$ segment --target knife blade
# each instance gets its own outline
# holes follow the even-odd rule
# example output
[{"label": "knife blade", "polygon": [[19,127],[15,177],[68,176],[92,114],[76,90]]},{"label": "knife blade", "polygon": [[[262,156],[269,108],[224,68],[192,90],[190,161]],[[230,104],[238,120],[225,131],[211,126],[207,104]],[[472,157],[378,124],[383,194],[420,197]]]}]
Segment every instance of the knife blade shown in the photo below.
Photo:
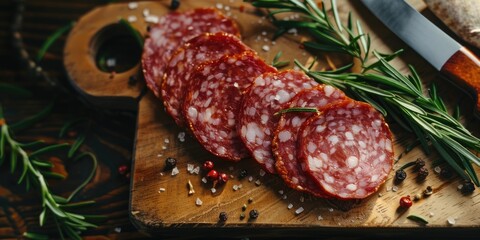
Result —
[{"label": "knife blade", "polygon": [[457,42],[436,26],[403,0],[361,0],[365,6],[393,32],[408,45],[418,53],[434,67],[446,77],[472,96],[476,103],[475,114],[480,119],[480,61],[478,57],[464,46]]}]

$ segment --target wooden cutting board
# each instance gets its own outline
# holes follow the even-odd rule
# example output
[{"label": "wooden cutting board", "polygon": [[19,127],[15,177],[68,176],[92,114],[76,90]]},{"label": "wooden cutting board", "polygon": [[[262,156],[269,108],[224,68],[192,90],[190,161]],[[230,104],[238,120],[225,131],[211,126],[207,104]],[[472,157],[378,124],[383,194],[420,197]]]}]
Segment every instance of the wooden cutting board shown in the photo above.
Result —
[{"label": "wooden cutting board", "polygon": [[[376,194],[360,202],[350,211],[341,211],[347,204],[322,200],[289,189],[278,176],[266,174],[262,176],[260,168],[253,160],[249,159],[236,163],[222,161],[207,153],[192,136],[178,137],[186,131],[177,127],[164,110],[160,100],[156,99],[143,83],[130,80],[131,76],[139,77],[141,73],[139,65],[121,73],[102,72],[96,67],[94,57],[100,41],[117,36],[118,32],[101,30],[115,24],[121,18],[136,16],[137,20],[131,24],[145,36],[147,24],[144,20],[144,14],[160,16],[169,12],[169,1],[139,2],[135,9],[130,9],[127,3],[111,4],[93,10],[80,19],[69,35],[65,49],[64,62],[72,84],[87,101],[95,105],[111,109],[138,110],[138,119],[132,169],[130,208],[131,221],[140,229],[148,233],[179,236],[201,236],[205,235],[224,236],[302,236],[327,232],[346,236],[371,233],[378,235],[389,235],[393,229],[402,229],[402,232],[395,231],[396,236],[408,233],[431,234],[437,231],[443,233],[460,229],[468,232],[476,230],[480,225],[479,190],[465,197],[456,188],[461,182],[459,178],[441,179],[430,164],[439,157],[433,153],[426,157],[419,147],[403,155],[405,148],[413,139],[412,135],[404,132],[392,121],[390,125],[395,136],[395,156],[402,156],[395,168],[418,158],[426,159],[430,175],[424,182],[417,182],[411,169],[407,170],[409,176],[402,184],[395,186],[392,179],[394,172]],[[277,52],[283,51],[283,59],[292,61],[287,68],[293,68],[293,58],[305,63],[313,61],[313,56],[300,47],[300,43],[305,37],[300,34],[287,34],[274,42],[270,40],[275,29],[255,9],[239,0],[211,1],[203,0],[199,1],[181,1],[180,12],[197,7],[216,7],[236,21],[240,27],[244,42],[258,52],[267,62],[271,62]],[[338,7],[344,19],[349,11],[364,24],[364,30],[371,34],[373,47],[384,53],[406,47],[361,5],[355,1],[338,1]],[[188,165],[199,166],[206,160],[214,161],[217,170],[226,173],[232,177],[224,187],[218,188],[216,193],[211,192],[212,184],[202,182],[203,172],[192,174],[187,171]],[[406,62],[413,64],[427,84],[438,78],[434,69],[408,48],[402,57],[394,61],[394,65],[406,72]],[[434,194],[418,201],[406,212],[398,209],[400,196],[420,194],[428,186],[433,186]],[[331,63],[338,66],[349,61],[347,57],[319,54],[317,68],[327,68]],[[439,81],[439,86],[448,103],[458,103],[458,97],[464,94],[447,83]],[[172,176],[170,171],[164,171],[166,157],[177,158],[179,174]],[[427,226],[428,231],[424,231],[424,227],[406,218],[413,214],[423,217],[430,222]],[[479,136],[478,120],[468,118],[467,124]],[[260,214],[256,220],[249,219],[248,212],[255,208]],[[224,223],[218,221],[219,212],[226,212],[230,218]],[[249,172],[247,178],[239,179],[238,175],[243,168]],[[473,105],[462,97],[460,104],[467,109]],[[187,186],[189,180],[192,184],[196,193],[189,195]],[[421,1],[411,1],[418,10],[425,7]],[[195,205],[197,198],[204,203],[200,206]],[[305,210],[299,214],[294,213],[299,207]],[[454,220],[455,224],[449,224],[447,219]],[[243,219],[239,218],[242,213],[247,216]],[[246,211],[241,209],[246,203]]]}]

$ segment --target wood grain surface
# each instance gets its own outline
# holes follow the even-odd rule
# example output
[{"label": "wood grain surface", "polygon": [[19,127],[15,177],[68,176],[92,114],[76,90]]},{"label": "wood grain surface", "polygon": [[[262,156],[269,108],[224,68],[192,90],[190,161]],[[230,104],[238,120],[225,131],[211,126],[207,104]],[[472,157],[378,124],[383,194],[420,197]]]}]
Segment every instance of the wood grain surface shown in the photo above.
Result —
[{"label": "wood grain surface", "polygon": [[[82,197],[97,200],[98,205],[91,209],[109,215],[109,221],[85,234],[85,239],[112,238],[130,239],[143,237],[128,223],[127,214],[142,232],[173,238],[229,237],[286,238],[303,236],[318,239],[345,239],[397,237],[422,236],[445,238],[476,233],[480,224],[478,189],[473,195],[463,196],[456,190],[461,180],[455,177],[446,180],[433,173],[432,162],[439,158],[434,154],[427,156],[418,148],[402,156],[398,165],[420,158],[426,159],[431,173],[425,182],[415,182],[414,173],[409,170],[409,178],[393,193],[391,177],[376,195],[361,202],[350,211],[339,211],[339,204],[313,198],[288,189],[277,176],[268,175],[260,176],[260,169],[252,159],[235,164],[222,162],[210,155],[188,134],[184,142],[179,141],[178,134],[185,130],[176,127],[157,99],[149,92],[142,96],[143,84],[128,86],[128,78],[110,78],[110,74],[104,74],[99,78],[90,78],[110,83],[103,91],[80,87],[85,78],[70,75],[70,79],[84,100],[102,107],[138,109],[136,123],[121,111],[116,110],[114,115],[98,115],[98,109],[82,107],[82,102],[72,98],[65,98],[45,124],[37,125],[34,131],[24,132],[18,136],[26,140],[44,137],[53,142],[60,141],[54,137],[61,125],[73,116],[85,114],[94,122],[94,127],[85,148],[97,152],[101,165],[94,181]],[[349,10],[364,23],[365,32],[370,32],[375,49],[387,52],[406,47],[406,53],[393,64],[406,72],[406,62],[415,66],[427,86],[433,81],[438,81],[440,92],[450,107],[459,104],[465,115],[464,124],[478,136],[480,131],[478,121],[471,117],[472,102],[461,92],[439,78],[433,68],[407,47],[368,13],[364,7],[355,1],[338,1],[343,18]],[[22,33],[27,51],[36,53],[43,40],[56,29],[80,17],[107,1],[28,1]],[[296,58],[303,62],[311,61],[313,57],[298,46],[303,36],[287,35],[276,42],[274,47],[269,39],[274,29],[246,4],[238,1],[222,1],[223,6],[231,6],[232,15],[240,24],[245,42],[269,62],[279,50],[283,51],[285,60]],[[26,229],[55,233],[53,228],[39,229],[37,220],[40,207],[33,192],[26,193],[19,190],[3,169],[0,178],[0,238],[19,238]],[[29,80],[15,62],[9,61],[15,55],[9,47],[1,47],[1,75],[8,82],[18,82],[39,93],[32,99],[16,99],[0,96],[9,113],[8,117],[13,121],[28,115],[44,106],[54,91]],[[198,166],[208,159],[213,160],[219,169],[234,176],[224,188],[218,188],[216,194],[211,194],[210,186],[201,182],[202,175],[192,175],[186,172],[187,164]],[[63,49],[65,37],[47,53],[42,65],[53,76],[63,80]],[[419,193],[428,185],[434,188],[434,195],[417,202],[407,212],[397,211],[398,198],[403,195]],[[395,136],[395,150],[398,157],[413,139],[411,134],[403,132],[393,121],[389,121]],[[130,185],[115,172],[119,164],[128,163],[132,157],[133,176]],[[163,171],[165,157],[178,158],[180,174],[170,177],[170,171]],[[10,24],[12,4],[1,2],[1,24],[6,27]],[[196,6],[216,6],[217,1],[182,1],[180,11]],[[169,1],[159,1],[148,5],[153,14],[163,14]],[[431,222],[428,226],[421,226],[405,218],[410,214],[421,215]],[[248,219],[248,212],[256,208],[261,214],[255,222]],[[247,169],[253,180],[237,178],[240,169]],[[218,221],[218,214],[222,211],[229,213],[229,220],[223,224]],[[320,52],[318,68],[328,68],[326,57]],[[329,56],[337,66],[349,59],[341,56]],[[9,32],[2,31],[2,46],[9,46]],[[52,185],[61,192],[68,193],[73,186]],[[187,180],[194,184],[195,194],[188,196]],[[243,204],[247,204],[246,219],[239,220]],[[417,9],[424,9],[423,1],[411,1]],[[446,223],[449,217],[456,218],[456,224],[451,226]],[[119,102],[118,94],[126,91],[128,96]],[[298,216],[293,212],[301,206],[306,210]],[[267,52],[260,50],[266,43],[272,48]],[[204,201],[202,206],[194,205],[197,197]],[[67,167],[72,178],[78,170]],[[242,13],[237,12],[239,4],[247,9]],[[242,189],[234,191],[233,186],[242,184]],[[79,174],[76,182],[81,181],[83,175]],[[293,209],[286,209],[289,203],[293,204]],[[428,16],[432,18],[431,12],[423,11]],[[260,185],[254,184],[258,178]],[[131,73],[138,71],[137,66]]]}]

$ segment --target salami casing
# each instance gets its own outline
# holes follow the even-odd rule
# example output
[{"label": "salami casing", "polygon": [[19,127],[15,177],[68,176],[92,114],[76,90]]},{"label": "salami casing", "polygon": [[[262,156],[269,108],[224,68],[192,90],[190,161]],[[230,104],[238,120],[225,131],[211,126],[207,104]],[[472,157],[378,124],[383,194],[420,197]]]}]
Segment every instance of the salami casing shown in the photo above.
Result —
[{"label": "salami casing", "polygon": [[[287,112],[282,115],[279,121],[273,138],[272,147],[273,153],[276,160],[276,166],[277,172],[283,179],[287,185],[294,189],[308,192],[318,197],[327,197],[328,195],[313,181],[309,175],[305,173],[305,166],[297,158],[297,135],[302,124],[315,113],[307,112]],[[293,97],[289,103],[284,107],[289,108],[303,108],[307,107],[316,109],[322,111],[324,107],[342,100],[346,98],[345,94],[340,90],[328,85],[319,85],[318,87],[303,90]]]},{"label": "salami casing", "polygon": [[301,90],[311,88],[317,85],[317,83],[301,72],[292,70],[287,70],[281,72],[271,73],[267,73],[257,77],[252,85],[247,91],[243,98],[238,121],[237,129],[242,140],[253,157],[266,170],[270,173],[275,173],[275,161],[272,153],[271,144],[276,125],[280,117],[273,115],[277,112],[297,93]]},{"label": "salami casing", "polygon": [[208,61],[215,60],[227,55],[236,54],[252,50],[240,41],[236,36],[222,32],[213,34],[205,33],[200,35],[186,42],[183,47],[175,52],[172,56],[166,68],[163,83],[157,82],[157,85],[161,84],[161,93],[165,108],[179,126],[185,126],[185,118],[182,111],[182,105],[190,82],[190,76],[194,69],[203,63]]},{"label": "salami casing", "polygon": [[367,103],[346,100],[339,103],[327,106],[319,115],[312,116],[302,125],[298,137],[298,157],[305,165],[306,172],[310,175],[325,192],[338,199],[363,199],[375,192],[386,179],[393,166],[393,152],[392,135],[381,114]]},{"label": "salami casing", "polygon": [[197,139],[208,151],[217,156],[229,160],[237,161],[249,156],[248,152],[245,148],[236,131],[237,117],[239,110],[243,93],[251,84],[255,77],[267,72],[276,72],[276,69],[266,64],[251,51],[241,54],[226,56],[218,60],[207,63],[198,68],[192,75],[188,93],[184,103],[184,113],[191,131]]},{"label": "salami casing", "polygon": [[237,25],[231,20],[226,17],[219,11],[212,8],[200,8],[182,13],[177,12],[173,12],[161,17],[158,24],[153,25],[150,29],[149,36],[145,41],[142,57],[142,65],[144,77],[147,85],[157,97],[160,97],[160,86],[157,85],[158,79],[162,79],[166,66],[173,52],[180,46],[192,38],[202,33],[211,32],[209,33],[225,32],[240,36]]}]

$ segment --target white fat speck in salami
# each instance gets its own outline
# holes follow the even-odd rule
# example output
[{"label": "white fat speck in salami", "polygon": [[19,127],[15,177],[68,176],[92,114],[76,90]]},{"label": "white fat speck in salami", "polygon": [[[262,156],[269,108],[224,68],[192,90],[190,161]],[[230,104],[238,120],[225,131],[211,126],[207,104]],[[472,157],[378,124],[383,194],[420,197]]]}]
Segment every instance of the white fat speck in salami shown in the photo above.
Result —
[{"label": "white fat speck in salami", "polygon": [[[280,72],[264,74],[256,78],[253,85],[249,88],[243,98],[238,121],[237,130],[242,140],[257,162],[261,164],[269,173],[275,173],[275,161],[272,153],[271,144],[275,128],[279,118],[273,115],[284,107],[282,106],[287,102],[297,93],[303,89],[311,88],[318,85],[317,83],[301,72],[292,70],[288,70]],[[264,115],[269,118],[262,117]]]},{"label": "white fat speck in salami", "polygon": [[208,32],[212,33],[221,32],[230,33],[240,37],[239,29],[234,22],[223,15],[220,11],[210,8],[200,8],[182,13],[176,12],[172,12],[164,16],[160,17],[157,24],[151,26],[149,36],[145,41],[142,57],[142,65],[144,77],[147,85],[157,97],[160,97],[160,85],[157,84],[162,78],[167,64],[174,51],[180,46],[192,38],[200,34]]},{"label": "white fat speck in salami", "polygon": [[[252,83],[255,77],[267,72],[276,72],[276,69],[268,65],[253,53],[248,51],[241,54],[225,56],[218,60],[203,64],[192,75],[191,82],[183,106],[185,118],[193,134],[206,150],[217,156],[228,160],[237,161],[249,156],[249,153],[243,144],[237,133],[236,128],[237,115],[240,109],[242,94]],[[210,70],[208,74],[204,74],[201,68],[206,68],[207,66]],[[210,79],[209,76],[215,76]]]},{"label": "white fat speck in salami", "polygon": [[[303,123],[298,136],[298,150],[297,155],[299,159],[305,166],[306,171],[318,185],[328,194],[339,199],[363,199],[375,192],[386,179],[393,166],[392,135],[381,114],[368,104],[349,100],[345,100],[325,107],[321,113],[313,116]],[[309,147],[313,143],[317,145],[312,153]],[[319,126],[323,127],[323,131],[316,131]]]},{"label": "white fat speck in salami", "polygon": [[[156,82],[161,85],[161,93],[165,108],[179,126],[185,126],[185,118],[182,111],[182,106],[190,81],[191,75],[195,68],[206,62],[219,59],[224,56],[246,52],[252,50],[240,41],[236,36],[229,34],[220,32],[215,34],[205,33],[200,35],[186,42],[183,47],[175,52],[172,56],[165,70],[163,82]],[[223,73],[219,72],[214,75],[210,74],[211,66],[202,69],[207,77],[212,76],[218,78],[222,76],[216,76]],[[226,67],[224,63],[218,67],[224,68]]]},{"label": "white fat speck in salami", "polygon": [[[272,148],[276,161],[275,165],[278,173],[283,179],[287,185],[294,189],[306,191],[318,197],[329,197],[302,168],[301,162],[296,158],[297,154],[297,144],[298,132],[302,123],[303,123],[311,116],[315,114],[310,112],[289,112],[282,115],[277,126],[272,143]],[[345,94],[340,90],[328,85],[320,85],[310,89],[302,90],[293,97],[285,107],[287,108],[298,107],[312,107],[316,108],[320,111],[330,104],[346,99]],[[310,142],[307,146],[308,152],[312,153],[316,151],[317,146],[315,142]],[[313,164],[320,163],[312,158]],[[284,136],[287,131],[288,136]],[[321,165],[316,166],[320,169]]]}]

